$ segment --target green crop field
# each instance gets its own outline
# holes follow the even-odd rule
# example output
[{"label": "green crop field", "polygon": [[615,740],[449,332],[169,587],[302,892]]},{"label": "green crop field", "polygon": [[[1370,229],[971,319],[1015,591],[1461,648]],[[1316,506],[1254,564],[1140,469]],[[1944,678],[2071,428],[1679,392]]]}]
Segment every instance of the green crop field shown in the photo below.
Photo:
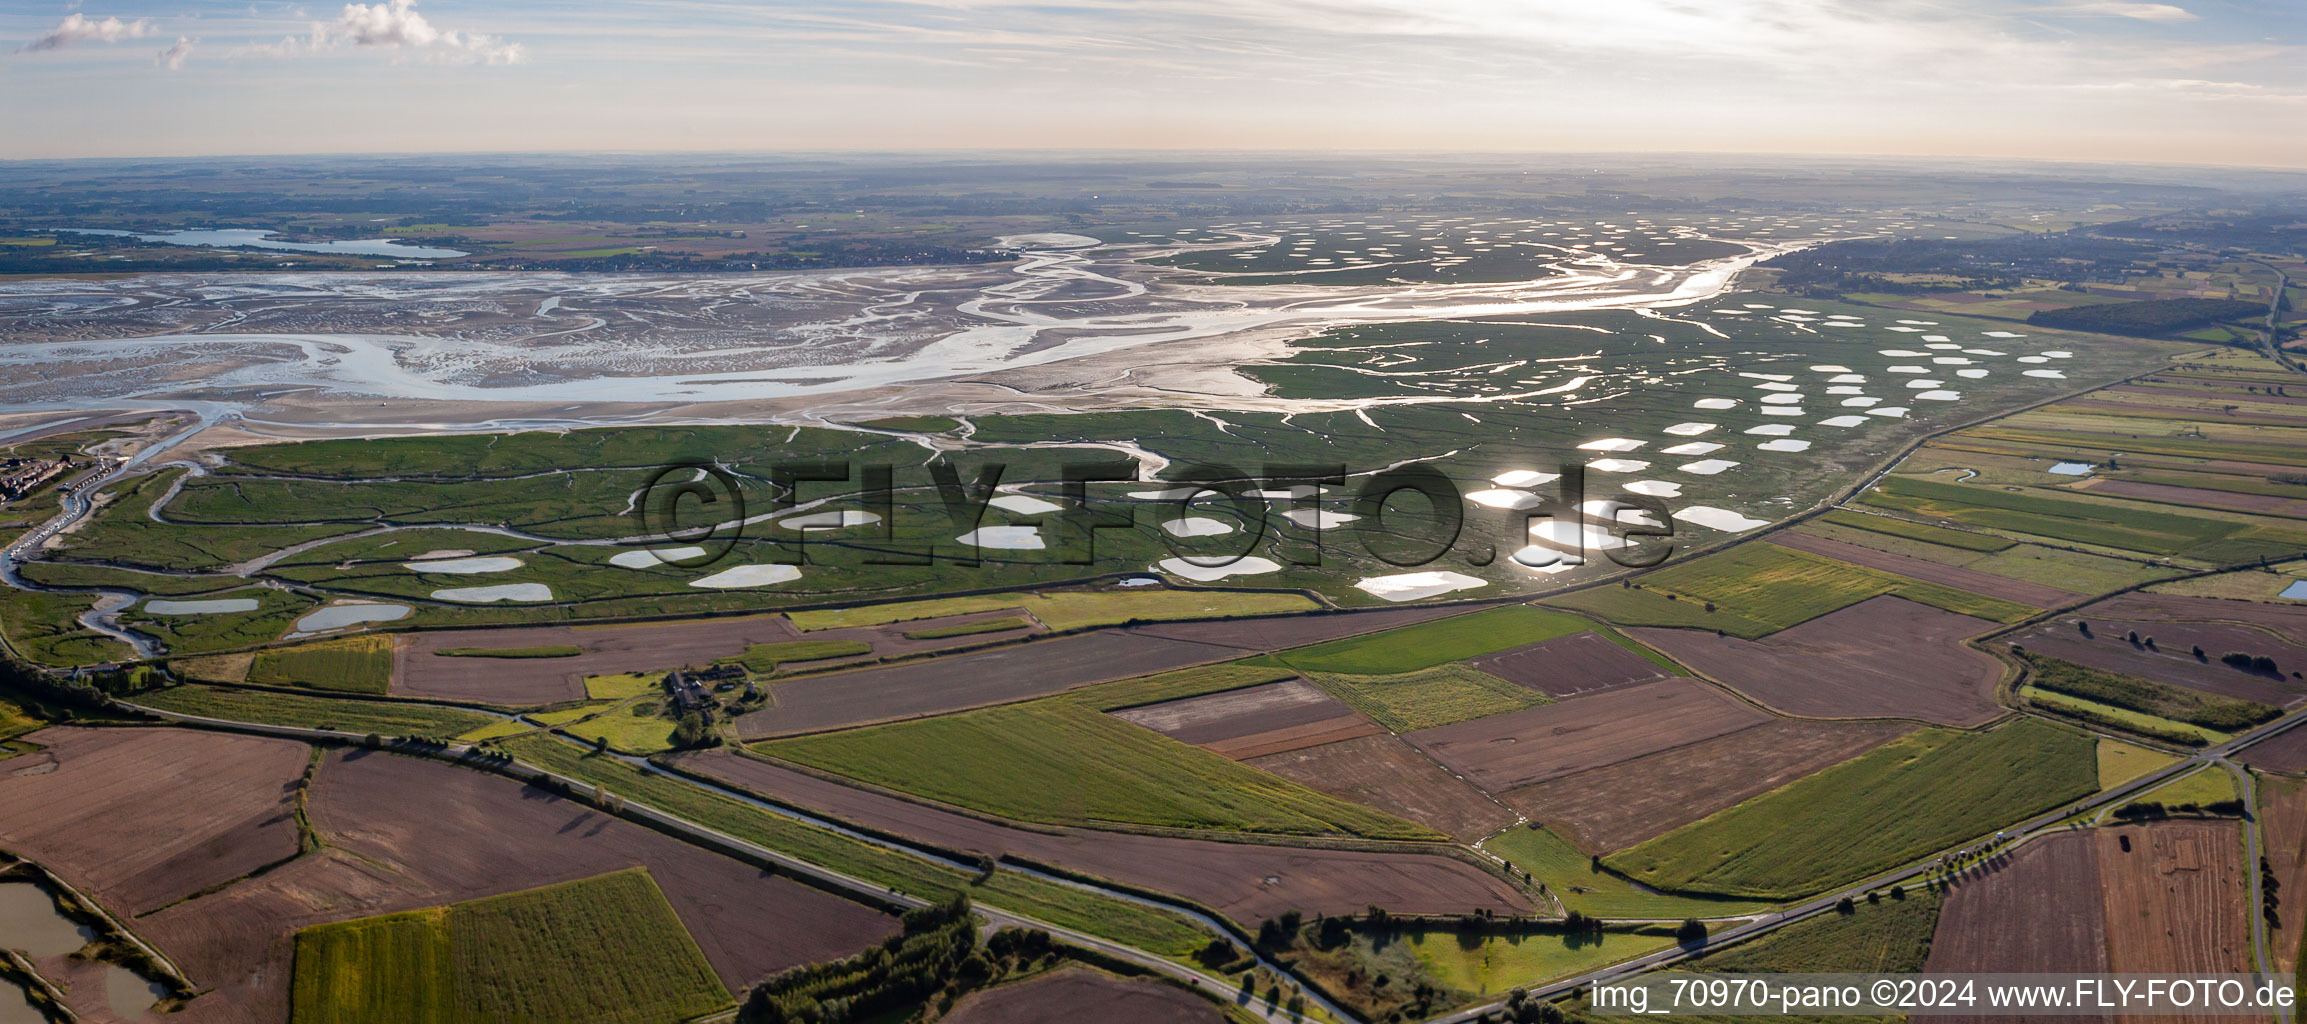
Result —
[{"label": "green crop field", "polygon": [[248,682],[271,685],[291,685],[351,693],[384,694],[392,681],[394,639],[383,636],[358,636],[260,652],[251,667]]},{"label": "green crop field", "polygon": [[286,693],[188,684],[133,695],[133,702],[177,713],[253,723],[329,729],[391,736],[404,735],[455,736],[500,721],[494,716],[453,708],[406,703],[309,696]]},{"label": "green crop field", "polygon": [[397,1024],[416,1020],[444,1024],[551,1021],[557,1024],[650,1024],[687,1019],[730,1007],[734,1002],[645,869],[634,868],[592,878],[439,907],[315,926],[296,933],[291,993],[290,1024]]},{"label": "green crop field", "polygon": [[1648,890],[1607,871],[1596,870],[1590,857],[1547,829],[1517,826],[1483,841],[1483,849],[1528,872],[1569,909],[1604,918],[1637,919],[1717,918],[1756,912],[1774,905],[1764,901],[1682,895]]},{"label": "green crop field", "polygon": [[1923,970],[1939,914],[1939,896],[1919,886],[1908,889],[1902,899],[1883,898],[1878,902],[1857,901],[1851,914],[1826,913],[1693,962],[1697,970],[1738,973],[1914,973]]},{"label": "green crop field", "polygon": [[2107,593],[2172,575],[2181,571],[2167,566],[2156,566],[2114,557],[2029,545],[2016,546],[1970,563],[1968,567],[1980,571],[2084,594]]},{"label": "green crop field", "polygon": [[1649,574],[1638,588],[1597,588],[1560,598],[1556,603],[1589,611],[1623,625],[1654,625],[1713,629],[1752,640],[1874,597],[1889,594],[1959,613],[2000,621],[2016,621],[2034,612],[2027,606],[1765,543],[1749,543]]},{"label": "green crop field", "polygon": [[1243,661],[1191,667],[1158,674],[1093,685],[1069,692],[1060,698],[1097,711],[1109,711],[1218,692],[1295,678],[1299,673],[1262,657]]},{"label": "green crop field", "polygon": [[1701,601],[1684,601],[1647,588],[1615,587],[1596,587],[1545,600],[1547,604],[1571,609],[1620,626],[1656,626],[1722,630],[1727,634],[1751,639],[1776,631],[1775,625],[1719,607],[1708,613]]},{"label": "green crop field", "polygon": [[584,654],[583,648],[573,645],[544,645],[540,646],[508,648],[478,648],[472,647],[444,649],[434,652],[436,656],[513,659],[532,659],[574,657]]},{"label": "green crop field", "polygon": [[979,612],[1021,608],[1050,628],[1061,631],[1128,622],[1282,614],[1320,610],[1321,605],[1299,594],[1188,590],[1142,590],[1138,591],[1080,591],[1024,592],[889,603],[846,609],[793,612],[788,618],[803,631],[854,626],[878,625]]},{"label": "green crop field", "polygon": [[1461,664],[1447,664],[1415,672],[1384,676],[1354,676],[1318,673],[1311,678],[1321,687],[1395,733],[1404,733],[1531,707],[1550,702],[1545,695]]},{"label": "green crop field", "polygon": [[627,699],[659,691],[665,677],[664,673],[625,673],[588,676],[584,681],[587,699],[593,701],[610,701]]},{"label": "green crop field", "polygon": [[1879,515],[1873,515],[1837,507],[1828,511],[1821,517],[1827,522],[1846,527],[1934,544],[1979,552],[1995,552],[2011,548],[2015,542],[2001,537],[1945,528]]},{"label": "green crop field", "polygon": [[2088,733],[2036,719],[2020,719],[1983,735],[1929,728],[1605,859],[1613,867],[1648,886],[1770,898],[1794,898],[1881,871],[2098,790],[2095,742]]},{"label": "green crop field", "polygon": [[1188,955],[1208,941],[1208,933],[1176,914],[1013,871],[998,870],[982,881],[968,872],[820,828],[667,775],[647,772],[618,759],[595,756],[551,736],[530,735],[508,739],[503,746],[523,761],[763,846],[925,899],[940,900],[964,892],[974,900],[1172,957]]},{"label": "green crop field", "polygon": [[1863,496],[1865,503],[1989,529],[1997,529],[2118,549],[2170,556],[2226,537],[2239,529],[2239,523],[2210,518],[2199,518],[2140,508],[2058,498],[2036,488],[2019,491],[1893,476]]},{"label": "green crop field", "polygon": [[1323,794],[1060,698],[913,721],[769,742],[757,748],[776,756],[863,781],[1008,818],[1054,825],[1126,824],[1238,832],[1410,839],[1439,838],[1433,831]]},{"label": "green crop field", "polygon": [[1402,944],[1432,978],[1449,989],[1492,997],[1510,990],[1602,967],[1674,944],[1668,928],[1640,931],[1611,930],[1598,935],[1543,932],[1525,935],[1488,935],[1473,939],[1447,927],[1358,937],[1357,942],[1373,944],[1382,942]]},{"label": "green crop field", "polygon": [[1595,624],[1576,616],[1527,605],[1509,605],[1470,614],[1453,616],[1357,637],[1352,637],[1287,651],[1276,657],[1301,671],[1373,676],[1402,674],[1592,629]]},{"label": "green crop field", "polygon": [[1025,629],[1029,624],[1025,619],[1013,616],[1006,616],[972,622],[907,632],[903,634],[907,639],[922,640],[931,640]]},{"label": "green crop field", "polygon": [[613,708],[594,717],[570,723],[564,729],[570,734],[588,740],[604,740],[614,749],[634,753],[654,753],[673,749],[672,735],[677,723],[657,713],[657,702],[647,702],[633,706]]},{"label": "green crop field", "polygon": [[834,641],[794,641],[748,645],[743,654],[733,659],[751,672],[762,675],[773,674],[784,664],[853,656],[870,653],[871,645],[860,641],[838,640]]},{"label": "green crop field", "polygon": [[2139,677],[2089,667],[2029,652],[2023,655],[2033,669],[2033,686],[2159,718],[2190,724],[2217,732],[2232,733],[2281,717],[2281,709],[2255,702],[2223,697]]},{"label": "green crop field", "polygon": [[2095,727],[2183,746],[2199,747],[2228,738],[2227,734],[2064,693],[2044,689],[2031,685],[2022,685],[2017,692],[2032,705]]}]

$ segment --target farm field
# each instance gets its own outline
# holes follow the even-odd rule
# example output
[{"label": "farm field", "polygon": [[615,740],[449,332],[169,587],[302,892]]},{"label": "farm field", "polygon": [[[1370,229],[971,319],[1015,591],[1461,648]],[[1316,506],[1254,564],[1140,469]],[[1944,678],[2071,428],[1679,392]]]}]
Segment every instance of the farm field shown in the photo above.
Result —
[{"label": "farm field", "polygon": [[2165,767],[2178,759],[2173,755],[2108,738],[2100,738],[2097,750],[2099,762],[2099,782],[2102,790],[2112,789]]},{"label": "farm field", "polygon": [[1489,674],[1555,697],[1567,697],[1591,691],[1651,681],[1683,673],[1660,657],[1645,650],[1639,652],[1598,632],[1582,632],[1474,659],[1469,664]]},{"label": "farm field", "polygon": [[1545,698],[1530,688],[1518,686],[1473,666],[1454,663],[1392,676],[1357,676],[1321,674],[1314,677],[1321,686],[1392,732],[1406,733],[1519,710],[1547,703]]},{"label": "farm field", "polygon": [[2183,746],[2196,747],[2208,745],[2227,738],[2227,734],[2195,725],[2163,718],[2118,706],[2041,688],[2029,684],[2020,686],[2017,692],[2030,708],[2084,723],[2091,726]]},{"label": "farm field", "polygon": [[2091,668],[2028,652],[2022,656],[2031,670],[2031,686],[2217,732],[2235,733],[2280,717],[2278,707],[2221,697],[2144,678]]},{"label": "farm field", "polygon": [[1485,908],[1500,914],[1530,913],[1531,903],[1506,883],[1465,863],[1439,854],[1374,853],[1083,830],[1026,829],[917,803],[739,754],[718,751],[680,756],[681,766],[776,800],[811,809],[838,819],[945,847],[994,855],[1008,854],[1187,898],[1249,926],[1293,908],[1308,913],[1357,913],[1373,903],[1404,913],[1449,914]]},{"label": "farm field", "polygon": [[1944,900],[1936,893],[1919,888],[1907,891],[1903,898],[1859,901],[1848,915],[1838,912],[1811,918],[1756,940],[1703,956],[1691,963],[1696,970],[1729,973],[1921,973],[1929,951],[1935,949],[1934,931],[1944,919]]},{"label": "farm field", "polygon": [[422,704],[317,697],[296,694],[188,684],[137,694],[135,700],[140,704],[181,714],[263,724],[301,726],[393,736],[413,735],[452,736],[496,723],[502,720],[480,712]]},{"label": "farm field", "polygon": [[2307,646],[2307,602],[2294,601],[2256,602],[2133,592],[2117,596],[2083,610],[2088,613],[2142,621],[2170,622],[2233,623],[2268,631],[2297,646]]},{"label": "farm field", "polygon": [[2170,821],[2141,826],[2123,826],[2096,830],[2101,885],[2106,903],[2108,970],[2115,972],[2161,972],[2184,973],[2241,972],[2250,970],[2249,886],[2241,859],[2240,824],[2229,821]]},{"label": "farm field", "polygon": [[1514,827],[1488,838],[1482,848],[1533,874],[1569,910],[1611,919],[1677,920],[1685,917],[1718,918],[1758,912],[1770,908],[1770,902],[1680,895],[1649,890],[1606,871],[1595,870],[1590,856],[1546,828]]},{"label": "farm field", "polygon": [[1904,554],[1891,552],[1794,530],[1773,535],[1769,543],[1777,546],[2035,608],[2054,607],[2081,600],[2085,595],[2062,589]]},{"label": "farm field", "polygon": [[382,636],[366,636],[331,640],[257,653],[246,680],[256,684],[284,685],[361,694],[384,695],[392,681],[394,639]]},{"label": "farm field", "polygon": [[1356,943],[1369,943],[1381,956],[1387,944],[1397,944],[1443,987],[1493,999],[1509,990],[1588,971],[1674,944],[1669,928],[1640,931],[1610,930],[1597,936],[1540,932],[1527,935],[1490,935],[1470,944],[1454,930],[1435,929],[1356,937]]},{"label": "farm field", "polygon": [[2293,895],[2307,892],[2307,784],[2292,779],[2261,778],[2258,785],[2259,804],[2256,810],[2262,830],[2262,855],[2267,858],[2279,888],[2279,925],[2268,929],[2269,954],[2280,972],[2291,973],[2299,969],[2299,954],[2307,928],[2307,896]]},{"label": "farm field", "polygon": [[1992,630],[1994,623],[1883,595],[1755,641],[1690,630],[1634,628],[1628,632],[1637,639],[1763,703],[1790,714],[1819,717],[1908,717],[1947,725],[1976,726],[2004,713],[1994,693],[2006,670],[1991,656],[1961,646],[1960,640]]},{"label": "farm field", "polygon": [[1063,699],[1043,700],[926,719],[774,741],[759,746],[766,753],[839,775],[1006,818],[1055,825],[1136,825],[1235,832],[1424,839],[1436,836],[1428,829],[1329,797]]},{"label": "farm field", "polygon": [[1403,674],[1593,628],[1592,624],[1576,617],[1527,605],[1510,605],[1285,651],[1276,657],[1302,672],[1353,675],[1392,675]]},{"label": "farm field", "polygon": [[1605,862],[1652,887],[1776,898],[1799,896],[1898,865],[1911,858],[1982,835],[2098,789],[2095,739],[2077,730],[2023,718],[1981,735],[1927,729],[1610,857]]},{"label": "farm field", "polygon": [[[1678,597],[1677,604],[1699,606],[1697,617],[1689,622],[1663,622],[1658,625],[1700,624],[1750,638],[1777,632],[1883,595],[1895,595],[1955,612],[2003,621],[2014,620],[2032,612],[2026,605],[1986,594],[1969,592],[1772,543],[1750,543],[1649,574],[1641,580],[1641,590]],[[1739,616],[1714,627],[1709,606]],[[1621,625],[1649,624],[1637,618],[1617,619]]]},{"label": "farm field", "polygon": [[[1684,679],[1670,679],[1638,686],[1609,690],[1556,703],[1410,734],[1405,738],[1458,774],[1493,793],[1634,758],[1721,735],[1768,721],[1770,716],[1703,683]],[[1549,743],[1519,742],[1523,737],[1546,737]]]},{"label": "farm field", "polygon": [[1385,731],[1310,683],[1293,679],[1110,712],[1114,717],[1239,761],[1379,733]]},{"label": "farm field", "polygon": [[295,932],[310,926],[449,904],[644,867],[724,989],[733,992],[774,971],[858,951],[897,931],[893,917],[693,846],[517,782],[423,759],[371,752],[341,751],[330,754],[318,769],[307,812],[324,845],[319,851],[201,897],[141,917],[137,929],[208,991],[190,1003],[177,1020],[226,1024],[288,1019]]},{"label": "farm field", "polygon": [[2307,774],[2307,727],[2294,727],[2246,748],[2236,758],[2256,769],[2295,774]]},{"label": "farm field", "polygon": [[53,727],[27,735],[42,749],[7,759],[0,774],[0,848],[37,861],[121,914],[142,914],[297,854],[300,847],[292,786],[306,768],[310,749],[300,743],[193,730]]},{"label": "farm field", "polygon": [[1514,822],[1514,813],[1471,785],[1453,775],[1396,736],[1380,734],[1355,738],[1252,758],[1247,764],[1340,799],[1368,806],[1446,834],[1462,842],[1473,842]]},{"label": "farm field", "polygon": [[1317,610],[1320,606],[1299,594],[1184,590],[1157,590],[1149,592],[1075,591],[1036,592],[939,599],[834,610],[794,612],[791,617],[797,628],[807,631],[908,622],[989,611],[1023,611],[1052,630],[1064,631],[1142,621],[1270,615]]},{"label": "farm field", "polygon": [[[1924,969],[1933,973],[2006,972],[2108,973],[2108,909],[2101,892],[2100,837],[2089,831],[2049,834],[1967,870],[1945,896]],[[1983,1016],[1963,1020],[1990,1020]]]},{"label": "farm field", "polygon": [[1462,608],[1445,605],[1412,605],[1402,607],[1352,610],[1318,614],[1138,625],[1128,627],[1132,633],[1259,651],[1275,651],[1309,646],[1339,639],[1466,614]]},{"label": "farm field", "polygon": [[2145,505],[2127,505],[2079,500],[2035,489],[2019,495],[1997,488],[1893,475],[1863,497],[1866,504],[1931,519],[1944,519],[1972,527],[2162,556],[2206,549],[2242,529],[2240,524],[2217,518],[2187,516]]},{"label": "farm field", "polygon": [[[2252,627],[2215,623],[2158,621],[2114,617],[2112,608],[2096,606],[2055,618],[2007,637],[2007,641],[2036,654],[2101,670],[2242,701],[2282,707],[2307,696],[2307,682],[2289,678],[2288,673],[2307,668],[2307,648],[2290,644]],[[2277,671],[2265,672],[2223,664],[2222,659],[2230,653],[2273,658]],[[2131,634],[2140,636],[2138,646],[2128,641]],[[2200,659],[2192,653],[2196,647],[2204,652]]]},{"label": "farm field", "polygon": [[1555,830],[1587,853],[1602,853],[1625,849],[1862,754],[1919,728],[1914,723],[1887,721],[1837,722],[1773,719],[1768,722],[1709,739],[1501,793],[1506,802]]},{"label": "farm field", "polygon": [[747,738],[797,734],[928,715],[1045,696],[1093,683],[1138,676],[1236,657],[1233,649],[1107,630],[936,658],[793,678],[770,685],[770,706],[737,717],[736,729]]},{"label": "farm field", "polygon": [[631,869],[587,879],[439,907],[315,926],[296,933],[290,1024],[382,1024],[418,1019],[448,1024],[530,1020],[566,1021],[572,1024],[643,1024],[691,1018],[734,1005],[731,998],[644,869]]},{"label": "farm field", "polygon": [[952,1024],[1069,1024],[1092,1020],[1139,1022],[1146,1024],[1221,1024],[1226,1018],[1216,1005],[1196,994],[1162,981],[1123,979],[1085,968],[1067,968],[966,996],[939,1020]]}]

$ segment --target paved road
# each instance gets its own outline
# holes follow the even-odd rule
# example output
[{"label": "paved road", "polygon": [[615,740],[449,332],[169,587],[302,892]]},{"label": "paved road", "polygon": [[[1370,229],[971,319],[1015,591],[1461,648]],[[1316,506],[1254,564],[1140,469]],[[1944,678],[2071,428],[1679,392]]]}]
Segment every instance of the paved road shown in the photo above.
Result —
[{"label": "paved road", "polygon": [[[1135,947],[980,903],[976,912],[994,924],[1043,930],[1076,944],[1145,967],[1244,1008],[1261,1019],[1278,1022],[1307,1020],[1259,997],[1244,1003],[1240,986]],[[626,797],[622,813],[710,846],[737,850],[783,869],[854,893],[869,900],[916,907],[929,905],[926,900],[744,840]],[[250,734],[307,741],[362,744],[366,734],[304,727],[256,724],[178,713],[122,701],[125,706],[160,719]],[[1072,880],[1037,873],[1038,877],[1122,900],[1152,906],[1194,919],[1278,976],[1290,977],[1200,912]],[[739,793],[660,770],[640,759],[625,757],[664,777],[683,781],[788,816],[812,820]],[[513,769],[558,780],[578,792],[590,791],[591,784],[515,760],[495,763],[489,770]],[[399,752],[474,766],[463,758],[473,747],[455,743],[444,750],[398,747]],[[951,866],[960,866],[900,844],[889,843],[843,829],[843,833],[901,853]],[[1301,985],[1307,1003],[1343,1022],[1355,1020],[1352,1015]]]},{"label": "paved road", "polygon": [[[2204,749],[2165,768],[2079,802],[2051,810],[2001,832],[2002,840],[1986,837],[1934,854],[1930,858],[1715,934],[1703,946],[1670,948],[1602,969],[1527,990],[1532,997],[1550,998],[1679,962],[1831,911],[1844,898],[1862,899],[1867,892],[1940,874],[1938,861],[1948,853],[1994,846],[1998,852],[2008,852],[2034,839],[2065,830],[2064,821],[2086,811],[2117,805],[2151,788],[2205,764],[2237,768],[2227,759],[2235,752],[2307,722],[2307,715],[2292,715],[2237,736],[2224,743]],[[1463,1024],[1504,1008],[1503,1000],[1436,1017],[1428,1024]],[[2262,937],[2259,941],[2261,974],[2269,974]],[[2256,859],[2246,866],[2256,879]]]}]

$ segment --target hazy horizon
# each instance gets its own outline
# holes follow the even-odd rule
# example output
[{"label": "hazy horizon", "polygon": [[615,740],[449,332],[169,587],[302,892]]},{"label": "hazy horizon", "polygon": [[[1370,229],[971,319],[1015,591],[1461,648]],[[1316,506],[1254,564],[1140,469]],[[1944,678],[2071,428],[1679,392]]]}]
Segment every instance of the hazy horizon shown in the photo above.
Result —
[{"label": "hazy horizon", "polygon": [[559,152],[1165,151],[1738,154],[1839,157],[1933,157],[2307,168],[2307,138],[2290,129],[2307,109],[2307,8],[2258,0],[1983,2],[1761,0],[1699,8],[1658,0],[1592,5],[1491,0],[1185,0],[1146,6],[1107,0],[873,0],[742,5],[676,0],[598,5],[572,11],[529,2],[322,4],[67,0],[0,11],[0,89],[35,100],[0,108],[0,158]]}]

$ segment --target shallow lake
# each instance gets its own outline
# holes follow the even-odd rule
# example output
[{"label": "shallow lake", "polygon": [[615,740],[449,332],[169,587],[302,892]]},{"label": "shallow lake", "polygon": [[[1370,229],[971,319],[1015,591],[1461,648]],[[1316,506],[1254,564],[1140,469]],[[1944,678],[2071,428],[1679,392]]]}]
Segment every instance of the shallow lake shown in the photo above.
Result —
[{"label": "shallow lake", "polygon": [[412,610],[406,605],[378,603],[334,605],[315,610],[296,621],[295,630],[302,632],[319,632],[362,623],[393,621],[406,617]]},{"label": "shallow lake", "polygon": [[2307,580],[2291,583],[2279,596],[2289,599],[2307,601]]},{"label": "shallow lake", "polygon": [[79,949],[94,937],[94,933],[61,913],[46,890],[31,882],[0,882],[0,947],[18,950],[34,957],[62,955]]},{"label": "shallow lake", "polygon": [[260,602],[252,598],[227,598],[202,600],[148,600],[143,607],[146,612],[156,615],[187,615],[244,612],[255,610]]}]

